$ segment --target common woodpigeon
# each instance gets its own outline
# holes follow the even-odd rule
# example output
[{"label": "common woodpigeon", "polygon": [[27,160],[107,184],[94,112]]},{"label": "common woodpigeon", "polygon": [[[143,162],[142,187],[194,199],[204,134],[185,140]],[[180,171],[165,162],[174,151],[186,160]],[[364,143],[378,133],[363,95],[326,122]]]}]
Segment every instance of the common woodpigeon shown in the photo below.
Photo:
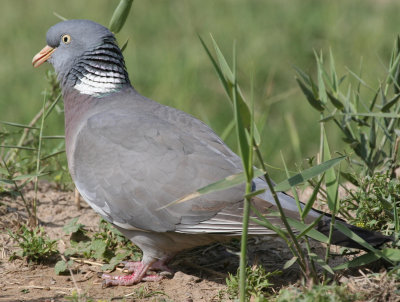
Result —
[{"label": "common woodpigeon", "polygon": [[[48,60],[53,65],[62,89],[65,108],[65,120],[66,152],[70,173],[78,190],[90,206],[143,250],[142,262],[131,262],[126,265],[132,274],[114,277],[103,275],[105,286],[134,284],[144,280],[159,281],[161,276],[147,273],[149,269],[168,270],[165,263],[179,251],[241,235],[244,186],[240,185],[229,189],[204,195],[183,203],[162,207],[202,187],[242,171],[241,161],[207,125],[187,113],[162,105],[139,94],[131,85],[122,54],[113,34],[105,27],[89,20],[68,20],[54,25],[47,33],[47,45],[32,59],[35,68]],[[254,206],[263,213],[276,209],[273,198],[268,190],[252,199]],[[387,241],[387,237],[348,225],[354,231],[375,246]],[[283,193],[279,193],[279,198],[287,215],[291,217],[298,217],[297,208],[293,198]],[[350,247],[359,246],[339,232],[334,230],[332,243]],[[273,231],[250,222],[249,231],[250,235],[272,235]],[[331,218],[325,215],[318,225],[318,230],[327,234]],[[264,178],[254,178],[253,191],[267,188]],[[306,220],[310,222],[319,217],[321,213],[311,210]],[[280,224],[280,218],[270,217],[271,223]]]}]

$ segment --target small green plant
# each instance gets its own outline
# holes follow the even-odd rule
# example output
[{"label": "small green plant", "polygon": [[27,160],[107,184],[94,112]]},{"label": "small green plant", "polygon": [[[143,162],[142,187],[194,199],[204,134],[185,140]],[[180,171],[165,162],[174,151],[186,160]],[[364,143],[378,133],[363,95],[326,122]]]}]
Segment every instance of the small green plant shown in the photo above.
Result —
[{"label": "small green plant", "polygon": [[[394,172],[399,165],[397,161],[399,143],[400,107],[400,36],[395,43],[388,66],[386,79],[379,82],[378,87],[374,88],[363,80],[359,74],[348,69],[348,75],[339,77],[336,71],[334,58],[331,51],[329,61],[329,71],[325,68],[322,54],[315,53],[317,69],[317,81],[315,82],[311,76],[300,69],[297,69],[298,76],[297,81],[309,104],[321,114],[321,123],[334,123],[343,134],[343,139],[357,156],[351,160],[359,169],[363,175],[372,175],[376,172],[391,171],[391,178],[395,177]],[[355,86],[351,79],[355,79]]]},{"label": "small green plant", "polygon": [[400,181],[397,179],[391,179],[388,172],[386,173],[376,173],[373,175],[364,177],[358,181],[359,187],[349,191],[349,195],[342,202],[343,210],[355,212],[355,217],[348,215],[348,219],[353,223],[361,227],[372,230],[377,230],[382,231],[391,236],[395,231],[395,213],[400,211]]},{"label": "small green plant", "polygon": [[[79,238],[81,237],[79,236],[84,236],[86,232],[85,227],[85,225],[78,223],[79,217],[74,217],[76,218],[71,219],[68,223],[64,225],[63,230],[67,235],[75,236]],[[74,240],[73,238],[74,241],[81,241],[78,239]]]},{"label": "small green plant", "polygon": [[[141,287],[135,288],[133,292],[126,297],[128,297],[135,300],[140,299],[148,299],[152,297],[154,298],[154,301],[166,301],[164,302],[170,301],[165,293],[161,291],[154,291],[150,289],[146,286],[139,286]],[[165,296],[162,298],[160,297]]]},{"label": "small green plant", "polygon": [[[351,221],[355,221],[359,226],[377,230],[384,231],[388,234],[394,233],[395,247],[399,237],[400,223],[398,212],[398,180],[396,180],[396,171],[399,167],[398,156],[400,137],[399,127],[400,119],[400,38],[397,37],[387,68],[387,74],[384,80],[379,82],[378,87],[374,88],[361,78],[361,70],[358,74],[347,68],[348,74],[342,77],[338,76],[332,51],[329,57],[329,69],[325,68],[322,54],[315,53],[317,69],[317,81],[300,69],[297,69],[298,76],[297,81],[309,104],[320,113],[321,128],[330,123],[334,123],[344,136],[343,140],[351,150],[347,167],[339,174],[357,187],[353,190],[348,190],[346,184],[342,186],[351,195],[342,203],[336,202],[335,212],[330,205],[330,195],[336,195],[338,190],[321,190],[321,195],[326,196],[333,217],[339,212]],[[336,229],[360,244],[370,252],[341,265],[337,266],[335,270],[363,265],[382,258],[393,266],[398,266],[400,250],[396,248],[388,248],[376,249],[339,223],[332,223]],[[356,212],[356,218],[352,217],[351,209]]]},{"label": "small green plant", "polygon": [[334,285],[324,285],[315,285],[310,289],[291,287],[282,289],[279,293],[277,297],[272,301],[281,302],[290,302],[294,301],[303,302],[343,302],[360,301],[361,296],[350,292],[348,288],[344,286]]},{"label": "small green plant", "polygon": [[[262,266],[258,265],[254,265],[254,266],[246,268],[247,283],[246,290],[246,299],[258,299],[258,301],[267,301],[266,298],[270,293],[269,291],[273,284],[269,280],[271,277],[281,273],[282,272],[277,271],[271,272],[266,272]],[[234,299],[238,297],[239,293],[239,271],[236,275],[230,274],[226,279],[227,289],[227,293],[230,299]]]},{"label": "small green plant", "polygon": [[[65,251],[65,256],[74,256],[89,259],[93,259],[106,262],[102,267],[102,270],[112,270],[122,261],[126,259],[133,260],[139,260],[141,256],[141,251],[108,222],[101,218],[98,231],[93,233],[88,232],[83,224],[78,223],[78,218],[74,218],[65,225],[63,229],[66,234],[70,235],[71,245],[72,246]],[[56,265],[56,274],[64,273],[68,267],[68,263],[61,259]]]},{"label": "small green plant", "polygon": [[12,260],[18,257],[26,257],[28,262],[38,263],[42,263],[51,260],[54,256],[58,254],[57,245],[57,240],[51,240],[45,233],[43,228],[41,227],[30,228],[24,225],[22,225],[20,229],[16,232],[9,231],[9,236],[16,240],[21,250],[11,255],[10,260]]},{"label": "small green plant", "polygon": [[105,302],[108,300],[94,300],[94,299],[87,296],[87,294],[81,294],[74,290],[71,294],[70,296],[66,296],[65,298],[67,301],[74,302]]},{"label": "small green plant", "polygon": [[[64,153],[64,136],[56,135],[48,136],[44,135],[45,122],[55,108],[60,114],[62,110],[58,106],[61,96],[58,86],[54,85],[55,77],[54,73],[48,72],[47,79],[50,89],[44,92],[44,99],[42,108],[34,117],[28,125],[12,122],[0,121],[5,126],[0,129],[0,136],[4,137],[0,149],[0,183],[2,190],[14,197],[21,197],[27,212],[29,225],[35,227],[38,223],[36,213],[38,201],[37,193],[38,191],[38,181],[40,177],[51,174],[53,171],[57,171],[57,179],[64,181],[67,173],[65,159],[61,159],[57,156]],[[24,186],[31,182],[34,184],[35,195],[32,199],[28,200],[24,197],[23,190]],[[53,143],[61,140],[60,143]]]}]

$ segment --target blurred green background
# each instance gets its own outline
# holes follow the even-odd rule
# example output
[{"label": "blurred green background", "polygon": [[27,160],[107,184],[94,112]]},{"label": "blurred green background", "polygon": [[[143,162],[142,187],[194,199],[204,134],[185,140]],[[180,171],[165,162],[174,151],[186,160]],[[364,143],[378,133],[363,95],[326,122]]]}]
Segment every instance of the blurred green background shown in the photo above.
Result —
[{"label": "blurred green background", "polygon": [[[159,102],[186,111],[208,123],[220,135],[232,118],[232,110],[216,75],[197,37],[198,32],[208,43],[211,32],[226,56],[231,59],[232,43],[236,39],[240,84],[245,95],[250,98],[250,82],[254,80],[257,122],[262,131],[263,150],[267,163],[281,167],[280,149],[291,167],[317,152],[319,140],[318,114],[309,106],[296,84],[294,65],[314,74],[315,67],[313,50],[322,51],[326,56],[331,48],[335,56],[339,74],[347,74],[346,67],[358,71],[362,57],[363,65],[363,79],[376,88],[379,84],[376,79],[383,79],[391,48],[400,28],[400,5],[399,1],[347,0],[326,1],[318,0],[272,0],[268,1],[224,0],[178,0],[135,0],[126,25],[118,36],[120,45],[129,37],[129,44],[124,53],[132,84],[139,92]],[[51,0],[23,1],[2,1],[0,17],[0,120],[28,123],[41,108],[43,99],[41,92],[46,88],[45,71],[52,68],[48,63],[35,70],[31,65],[31,59],[45,44],[45,35],[48,28],[59,21],[53,11],[69,19],[79,18],[90,19],[107,26],[118,0],[78,0],[60,1]],[[63,134],[63,116],[54,114],[45,131],[47,135]],[[344,149],[337,129],[328,129],[332,151]],[[296,130],[300,153],[296,148],[296,139],[291,140],[289,124]],[[227,143],[235,150],[234,134],[227,138]],[[283,173],[279,171],[274,173],[277,180],[284,178]]]}]

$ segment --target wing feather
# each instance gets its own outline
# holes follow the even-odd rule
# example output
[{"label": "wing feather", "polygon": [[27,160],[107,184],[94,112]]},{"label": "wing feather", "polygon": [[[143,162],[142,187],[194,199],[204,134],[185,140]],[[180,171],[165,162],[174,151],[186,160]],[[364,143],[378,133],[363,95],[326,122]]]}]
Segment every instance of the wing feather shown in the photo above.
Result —
[{"label": "wing feather", "polygon": [[[126,101],[123,106],[112,102],[105,104],[82,125],[75,141],[75,148],[71,158],[73,162],[71,172],[78,189],[87,202],[106,219],[125,228],[159,232],[174,231],[184,233],[222,233],[232,235],[240,234],[241,230],[244,184],[223,191],[207,194],[186,202],[158,210],[169,203],[212,183],[242,171],[241,159],[230,150],[208,126],[188,114],[141,97],[138,101]],[[269,190],[253,199],[257,208],[263,213],[277,209]],[[280,198],[287,213],[291,217],[298,218],[296,204],[290,196],[280,193]],[[254,223],[250,223],[249,234],[271,234],[271,231]],[[256,190],[267,187],[263,179],[259,178],[254,180]],[[280,219],[273,216],[269,218],[272,223],[280,225]],[[310,214],[311,219],[318,216],[312,210]]]},{"label": "wing feather", "polygon": [[172,206],[162,210],[157,209],[185,195],[225,177],[241,171],[240,159],[228,148],[209,127],[188,115],[172,108],[161,106],[155,110],[145,112],[113,109],[97,113],[89,118],[81,128],[77,137],[74,155],[74,178],[78,189],[90,204],[107,219],[117,224],[130,225],[135,228],[152,231],[174,231],[180,223],[195,224],[210,219],[226,206],[239,202],[243,195],[243,185],[223,191],[209,194],[181,204]]}]

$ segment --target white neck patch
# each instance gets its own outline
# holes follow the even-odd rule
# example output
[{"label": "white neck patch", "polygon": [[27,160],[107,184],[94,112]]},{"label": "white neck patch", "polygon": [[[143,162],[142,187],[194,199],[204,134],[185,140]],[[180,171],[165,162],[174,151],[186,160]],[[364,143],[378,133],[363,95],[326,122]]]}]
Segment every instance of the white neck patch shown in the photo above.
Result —
[{"label": "white neck patch", "polygon": [[73,87],[82,94],[96,96],[117,91],[126,81],[120,77],[115,77],[115,73],[111,72],[109,73],[102,73],[102,75],[96,75],[91,73],[87,73],[79,79],[80,82]]}]

